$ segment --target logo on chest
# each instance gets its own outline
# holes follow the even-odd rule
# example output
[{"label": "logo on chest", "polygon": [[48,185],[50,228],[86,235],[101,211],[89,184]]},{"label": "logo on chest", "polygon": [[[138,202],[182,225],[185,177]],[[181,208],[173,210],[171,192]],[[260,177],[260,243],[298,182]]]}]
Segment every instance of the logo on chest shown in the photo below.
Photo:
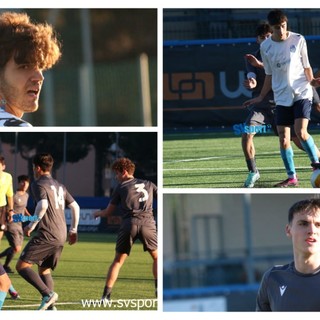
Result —
[{"label": "logo on chest", "polygon": [[280,291],[280,295],[283,296],[284,292],[285,293],[287,286],[282,285],[282,286],[279,287]]}]

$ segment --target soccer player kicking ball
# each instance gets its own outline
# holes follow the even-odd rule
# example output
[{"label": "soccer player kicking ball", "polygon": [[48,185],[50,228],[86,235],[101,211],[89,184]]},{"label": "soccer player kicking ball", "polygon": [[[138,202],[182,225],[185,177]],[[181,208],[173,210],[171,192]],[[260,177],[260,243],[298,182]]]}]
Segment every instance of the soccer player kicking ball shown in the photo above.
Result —
[{"label": "soccer player kicking ball", "polygon": [[309,158],[312,163],[318,163],[319,161],[316,148],[312,136],[308,133],[307,129],[310,118],[313,94],[312,87],[319,86],[319,78],[315,79],[308,59],[306,41],[302,35],[287,30],[287,24],[288,20],[285,14],[280,10],[271,10],[268,15],[268,21],[272,31],[272,35],[261,44],[260,49],[262,59],[266,75],[263,87],[259,96],[245,102],[244,105],[249,106],[255,104],[260,103],[272,87],[276,104],[276,118],[277,130],[279,135],[280,149],[281,156],[287,173],[288,178],[276,184],[275,187],[289,187],[298,185],[298,179],[296,173],[293,157],[293,151],[290,141],[290,128],[293,124],[295,132]]},{"label": "soccer player kicking ball", "polygon": [[113,163],[112,168],[119,183],[112,196],[109,204],[106,209],[93,213],[94,218],[110,216],[119,204],[122,215],[122,224],[119,231],[116,246],[116,251],[114,259],[108,271],[105,287],[103,292],[102,299],[106,299],[110,300],[112,289],[117,279],[121,268],[124,262],[130,253],[132,245],[138,239],[143,243],[144,251],[148,251],[153,260],[152,270],[155,281],[155,286],[157,291],[157,260],[158,256],[157,245],[157,236],[156,223],[154,219],[152,206],[154,197],[157,197],[157,186],[150,181],[138,179],[134,177],[135,167],[134,163],[128,158],[120,158]]},{"label": "soccer player kicking ball", "polygon": [[[34,229],[38,225],[37,233],[28,243],[21,254],[16,266],[17,271],[23,278],[37,289],[42,296],[42,301],[38,310],[45,310],[51,308],[58,298],[58,294],[53,291],[54,284],[50,269],[54,270],[58,263],[67,237],[67,232],[64,209],[66,204],[71,210],[72,220],[68,236],[70,245],[77,243],[77,228],[79,220],[79,206],[63,185],[56,180],[52,178],[51,173],[54,161],[50,154],[44,153],[35,155],[33,162],[33,168],[35,180],[31,185],[31,194],[36,203],[34,215],[38,217],[38,221],[33,221],[24,228],[24,234],[29,237]],[[34,264],[38,264],[38,274],[31,269]]]},{"label": "soccer player kicking ball", "polygon": [[256,307],[256,311],[320,311],[320,199],[309,199],[297,202],[289,209],[288,218],[288,223],[286,227],[286,233],[288,237],[292,239],[294,261],[288,264],[281,266],[275,266],[270,269],[264,274],[258,293]]}]

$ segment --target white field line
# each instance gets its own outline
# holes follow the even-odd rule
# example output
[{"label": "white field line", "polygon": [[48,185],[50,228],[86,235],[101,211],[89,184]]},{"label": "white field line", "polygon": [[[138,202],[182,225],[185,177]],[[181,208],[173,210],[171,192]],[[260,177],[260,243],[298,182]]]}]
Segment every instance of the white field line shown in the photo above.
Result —
[{"label": "white field line", "polygon": [[[163,161],[163,164],[171,164],[185,162],[194,162],[211,160],[218,159],[224,159],[231,158],[229,159],[236,157],[233,155],[230,155],[226,156],[216,156],[212,157],[196,158],[187,159],[173,160]],[[279,155],[280,157],[280,153],[278,152],[261,152],[257,155]]]},{"label": "white field line", "polygon": [[[41,301],[37,304],[33,304],[17,305],[5,305],[1,308],[3,309],[8,308],[12,309],[13,308],[22,308],[35,307],[39,307]],[[80,300],[79,302],[56,302],[55,305],[77,305],[75,304],[81,305],[81,304]]]},{"label": "white field line", "polygon": [[[40,299],[39,303],[35,304],[16,305],[5,305],[1,308],[3,309],[7,309],[6,308],[10,309],[17,308],[15,309],[22,308],[35,307],[39,307],[41,301]],[[77,304],[82,306],[81,300],[77,302],[57,302],[53,304],[58,305],[77,305]],[[140,300],[153,300],[151,301],[156,302],[159,300],[157,299],[137,299]],[[116,303],[121,300],[122,301],[124,300],[122,299],[119,300],[112,300],[113,303]],[[91,299],[92,300],[100,300],[98,299]],[[91,300],[89,299],[87,299],[87,300]]]},{"label": "white field line", "polygon": [[[243,170],[247,170],[247,168],[245,167],[230,168],[224,167],[220,167],[216,168],[177,168],[163,169],[163,171],[230,171],[228,172]],[[283,165],[282,167],[259,167],[259,171],[278,170],[284,170],[284,169]],[[297,166],[296,169],[310,169],[310,174],[312,173],[311,168],[310,166]]]}]

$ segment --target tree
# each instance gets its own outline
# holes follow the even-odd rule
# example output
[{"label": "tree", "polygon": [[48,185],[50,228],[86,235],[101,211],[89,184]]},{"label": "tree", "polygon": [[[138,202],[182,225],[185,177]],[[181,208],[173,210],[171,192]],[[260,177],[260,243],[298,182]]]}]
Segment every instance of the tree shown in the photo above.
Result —
[{"label": "tree", "polygon": [[[28,175],[33,178],[32,159],[35,154],[41,152],[47,152],[51,153],[55,161],[54,169],[51,175],[55,176],[56,171],[64,162],[75,163],[85,158],[93,147],[95,151],[95,170],[95,184],[94,189],[95,196],[104,196],[103,183],[103,173],[106,166],[111,166],[111,164],[118,156],[126,156],[136,163],[137,167],[136,172],[137,177],[149,179],[156,183],[157,177],[157,133],[139,133],[89,132],[17,132],[15,133],[0,133],[0,141],[12,145],[12,152],[18,152],[28,163]],[[115,153],[110,147],[115,145],[123,151],[120,153]]]},{"label": "tree", "polygon": [[65,160],[72,163],[76,162],[86,157],[90,149],[90,145],[85,140],[85,134],[79,133],[76,134],[72,133],[65,133],[61,132],[57,133],[53,132],[30,132],[20,133],[1,133],[0,138],[2,142],[7,143],[13,146],[12,152],[16,152],[20,154],[22,158],[28,162],[28,173],[31,178],[33,176],[32,163],[32,159],[35,154],[41,152],[47,152],[51,153],[55,161],[54,169],[52,173],[55,177],[55,172]]}]

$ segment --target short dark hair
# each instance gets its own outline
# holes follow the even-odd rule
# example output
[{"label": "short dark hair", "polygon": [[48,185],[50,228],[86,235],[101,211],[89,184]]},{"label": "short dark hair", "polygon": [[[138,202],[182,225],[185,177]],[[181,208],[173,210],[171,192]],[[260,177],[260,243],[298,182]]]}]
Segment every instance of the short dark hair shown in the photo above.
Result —
[{"label": "short dark hair", "polygon": [[256,37],[261,36],[263,36],[267,34],[272,32],[270,25],[267,23],[262,23],[258,25],[255,31],[255,35]]},{"label": "short dark hair", "polygon": [[303,212],[320,210],[320,199],[318,198],[310,198],[312,199],[308,199],[297,202],[290,207],[288,214],[288,220],[289,224],[293,221],[294,215],[298,213],[303,213]]},{"label": "short dark hair", "polygon": [[33,159],[33,164],[40,167],[42,171],[51,171],[52,168],[54,163],[53,157],[48,153],[38,153],[40,154],[36,154]]},{"label": "short dark hair", "polygon": [[30,182],[30,178],[26,175],[20,175],[17,177],[18,183],[19,183],[23,181],[25,181]]},{"label": "short dark hair", "polygon": [[135,171],[135,165],[130,159],[126,158],[123,157],[116,160],[115,161],[112,165],[112,170],[116,172],[120,172],[121,173],[126,170],[130,175],[133,175]]},{"label": "short dark hair", "polygon": [[0,164],[5,165],[5,159],[1,154],[0,157]]},{"label": "short dark hair", "polygon": [[284,22],[287,22],[288,20],[287,16],[286,15],[283,11],[279,9],[274,9],[276,10],[272,10],[269,12],[267,17],[269,25],[273,26],[274,25],[279,25]]}]

